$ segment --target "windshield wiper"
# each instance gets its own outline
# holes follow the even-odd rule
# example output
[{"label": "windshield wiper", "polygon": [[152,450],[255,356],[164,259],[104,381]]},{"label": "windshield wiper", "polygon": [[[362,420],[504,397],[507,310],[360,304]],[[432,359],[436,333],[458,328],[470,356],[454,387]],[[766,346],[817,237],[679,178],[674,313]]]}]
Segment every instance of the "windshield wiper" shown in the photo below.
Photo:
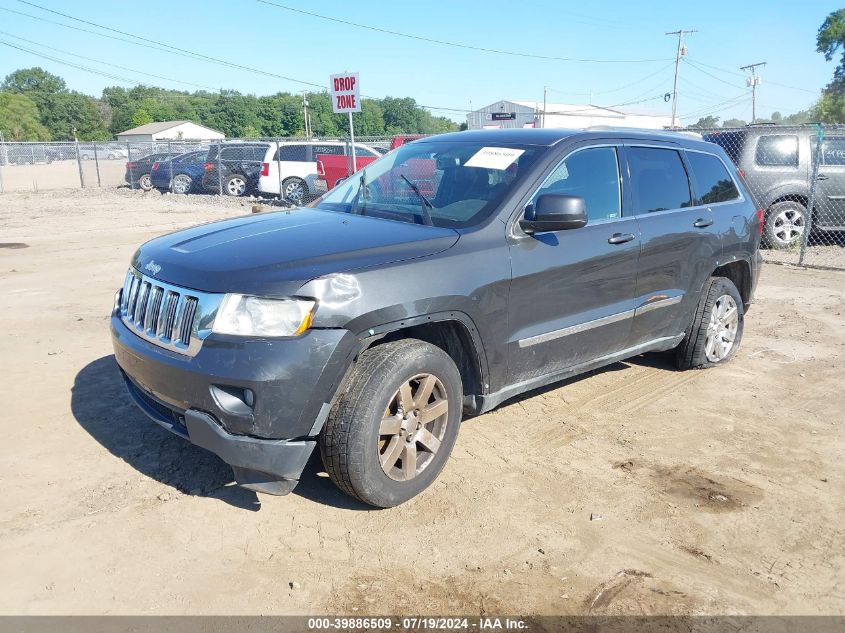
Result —
[{"label": "windshield wiper", "polygon": [[[362,170],[359,180],[359,188],[353,200],[350,210],[350,214],[364,214],[364,208],[366,205],[367,192],[366,171]],[[365,202],[361,209],[360,213],[358,210],[358,203],[362,198]]]},{"label": "windshield wiper", "polygon": [[421,213],[424,223],[429,226],[433,226],[433,223],[429,209],[434,210],[434,206],[430,200],[426,197],[414,183],[403,174],[399,174],[401,178],[406,181],[411,188],[421,200]]}]

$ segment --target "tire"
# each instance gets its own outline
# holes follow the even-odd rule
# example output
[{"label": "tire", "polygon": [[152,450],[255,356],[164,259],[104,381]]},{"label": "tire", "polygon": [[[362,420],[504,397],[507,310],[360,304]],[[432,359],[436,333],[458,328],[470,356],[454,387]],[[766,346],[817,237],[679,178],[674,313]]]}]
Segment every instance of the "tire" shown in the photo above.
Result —
[{"label": "tire", "polygon": [[[396,506],[419,494],[436,479],[448,458],[457,437],[462,411],[462,386],[460,373],[449,355],[434,345],[415,339],[407,339],[377,345],[361,354],[344,391],[335,404],[320,435],[320,450],[324,466],[334,484],[342,491],[370,505],[383,508]],[[403,401],[405,409],[413,407],[414,412],[429,411],[429,416],[440,414],[427,422],[414,415],[403,415]],[[419,392],[427,389],[429,396]],[[420,407],[420,398],[426,402]]]},{"label": "tire", "polygon": [[282,195],[283,199],[288,200],[297,204],[301,204],[305,199],[308,194],[308,187],[304,180],[296,177],[292,177],[284,180],[282,184]]},{"label": "tire", "polygon": [[191,191],[193,184],[192,178],[186,174],[177,174],[173,179],[171,188],[174,194],[186,194]]},{"label": "tire", "polygon": [[236,197],[245,195],[247,188],[247,182],[245,177],[239,174],[235,174],[226,178],[223,184],[223,191],[225,195],[236,196]]},{"label": "tire", "polygon": [[742,299],[733,281],[723,277],[710,277],[703,290],[691,324],[684,339],[675,351],[675,359],[678,369],[704,368],[724,363],[731,359],[740,345],[744,328],[744,311]]},{"label": "tire", "polygon": [[150,191],[154,188],[152,182],[149,172],[141,175],[138,179],[138,187],[144,191]]},{"label": "tire", "polygon": [[784,201],[772,205],[768,210],[764,226],[763,243],[766,247],[773,249],[784,249],[789,248],[799,243],[806,228],[807,208],[798,201]]},{"label": "tire", "polygon": [[90,157],[87,153],[83,153],[81,156],[81,159],[86,161],[90,159]]},{"label": "tire", "polygon": [[109,160],[113,160],[117,159],[117,155],[113,153],[109,153],[107,156],[108,161]]}]

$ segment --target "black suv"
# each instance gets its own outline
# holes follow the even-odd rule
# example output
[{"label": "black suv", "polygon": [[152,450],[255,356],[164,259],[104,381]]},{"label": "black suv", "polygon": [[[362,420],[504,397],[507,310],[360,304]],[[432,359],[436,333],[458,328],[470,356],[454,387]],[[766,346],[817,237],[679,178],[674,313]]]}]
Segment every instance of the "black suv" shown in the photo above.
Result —
[{"label": "black suv", "polygon": [[[735,130],[713,132],[704,136],[704,140],[720,145],[739,169],[757,203],[765,212],[763,246],[779,249],[791,247],[798,243],[807,228],[807,209],[812,171],[812,157],[817,145],[817,132],[815,127],[798,128],[785,130],[761,125]],[[845,134],[824,137],[820,159],[812,228],[821,231],[845,231]]]},{"label": "black suv", "polygon": [[116,358],[133,400],[156,422],[231,463],[237,483],[255,490],[283,495],[295,486],[312,450],[319,445],[325,468],[338,488],[370,504],[387,508],[413,497],[433,482],[451,453],[463,414],[478,415],[521,393],[645,352],[672,350],[680,369],[724,364],[737,350],[758,276],[761,219],[727,156],[717,145],[671,133],[523,130],[463,132],[426,138],[395,149],[305,208],[226,220],[173,233],[148,242],[134,254],[122,288],[115,296],[111,327]]},{"label": "black suv", "polygon": [[270,144],[265,142],[236,142],[210,146],[206,159],[202,181],[203,188],[210,193],[220,193],[231,196],[242,196],[257,191],[259,178],[261,174],[262,164]]}]

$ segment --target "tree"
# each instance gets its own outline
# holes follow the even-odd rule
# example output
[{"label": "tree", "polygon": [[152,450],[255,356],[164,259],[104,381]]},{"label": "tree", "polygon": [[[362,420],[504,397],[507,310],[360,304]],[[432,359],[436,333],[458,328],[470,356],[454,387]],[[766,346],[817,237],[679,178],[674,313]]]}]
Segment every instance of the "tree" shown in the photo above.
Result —
[{"label": "tree", "polygon": [[842,56],[834,71],[834,79],[827,89],[841,95],[845,86],[845,9],[840,9],[829,14],[819,29],[817,36],[817,51],[823,54],[827,61],[832,61],[839,49],[843,49]]},{"label": "tree", "polygon": [[5,139],[9,141],[41,141],[50,140],[49,131],[40,123],[36,104],[27,96],[10,92],[0,92],[0,132],[3,132]]},{"label": "tree", "polygon": [[132,116],[131,121],[133,126],[137,127],[153,122],[153,118],[145,108],[139,107]]},{"label": "tree", "polygon": [[711,116],[702,117],[694,124],[688,127],[694,129],[709,129],[717,127],[719,122],[719,117],[715,117],[711,115]]},{"label": "tree", "polygon": [[98,105],[92,97],[75,92],[64,92],[53,94],[43,95],[39,109],[42,124],[49,130],[53,140],[71,140],[74,136],[74,128],[78,138],[82,140],[104,140],[110,137],[105,127]]},{"label": "tree", "polygon": [[741,119],[731,118],[723,121],[722,126],[724,128],[732,128],[743,127],[747,125],[747,122]]},{"label": "tree", "polygon": [[782,122],[783,118],[782,114],[778,111],[774,111],[771,115],[771,121],[775,123],[780,123]]},{"label": "tree", "polygon": [[66,83],[62,78],[52,74],[38,67],[20,69],[8,75],[0,86],[1,90],[24,94],[32,93],[53,94],[66,91]]}]

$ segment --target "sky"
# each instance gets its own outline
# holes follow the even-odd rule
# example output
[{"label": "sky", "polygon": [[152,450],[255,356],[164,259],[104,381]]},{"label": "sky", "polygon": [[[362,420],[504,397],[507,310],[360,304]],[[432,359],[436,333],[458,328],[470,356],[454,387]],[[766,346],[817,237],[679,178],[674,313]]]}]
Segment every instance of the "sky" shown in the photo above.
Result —
[{"label": "sky", "polygon": [[[466,111],[504,99],[542,101],[545,86],[548,102],[616,106],[623,110],[669,113],[672,107],[662,97],[672,90],[677,37],[664,33],[681,29],[698,29],[684,38],[688,52],[680,67],[677,110],[683,124],[695,123],[702,115],[751,119],[751,94],[740,66],[764,61],[757,100],[758,118],[779,110],[784,115],[809,107],[832,76],[835,64],[815,51],[815,35],[827,15],[842,6],[827,0],[666,1],[638,2],[611,0],[588,3],[559,0],[437,0],[425,3],[379,0],[365,2],[285,0],[145,0],[141,3],[104,0],[0,0],[0,41],[19,48],[0,45],[0,78],[19,68],[39,66],[66,79],[69,88],[98,97],[105,86],[143,84],[183,90],[230,89],[257,95],[320,89],[292,79],[327,87],[329,74],[359,71],[362,95],[412,97],[436,113],[462,122]],[[160,43],[260,71],[235,68],[159,48]],[[269,5],[267,1],[334,19],[329,20]],[[88,22],[81,22],[51,13],[33,4]],[[371,30],[338,22],[354,22]],[[410,38],[383,31],[406,33]]]}]

